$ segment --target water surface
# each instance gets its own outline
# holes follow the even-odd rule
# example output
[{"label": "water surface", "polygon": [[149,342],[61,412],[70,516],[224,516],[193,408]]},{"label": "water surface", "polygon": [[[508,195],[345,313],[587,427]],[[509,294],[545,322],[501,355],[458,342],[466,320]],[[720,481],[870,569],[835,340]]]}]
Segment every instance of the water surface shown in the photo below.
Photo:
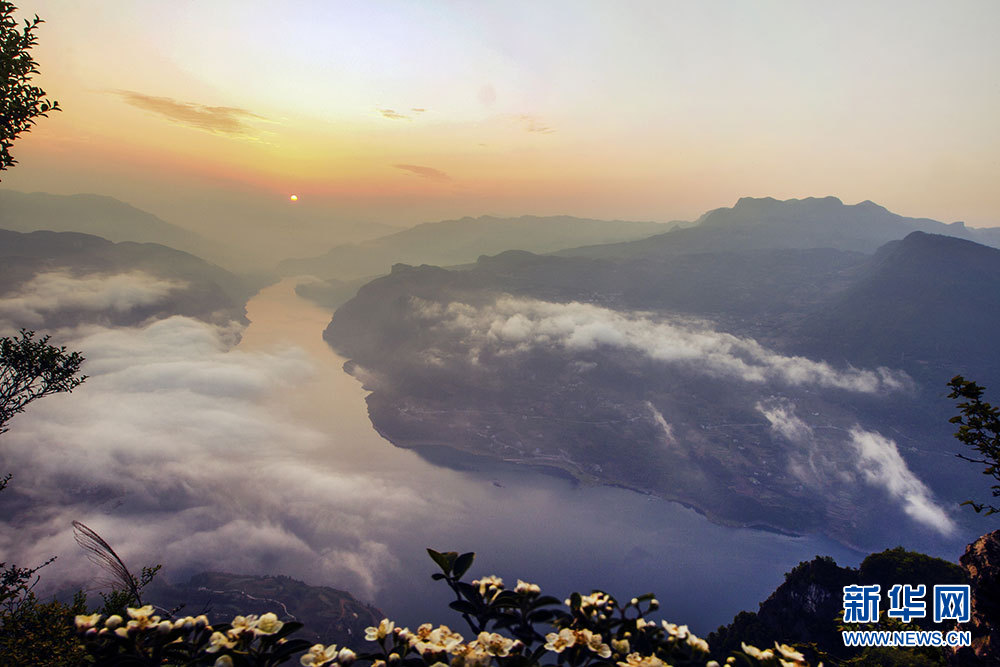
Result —
[{"label": "water surface", "polygon": [[[820,536],[791,537],[758,530],[718,526],[689,508],[618,488],[580,485],[564,477],[442,449],[429,457],[446,465],[434,465],[412,451],[397,448],[376,434],[368,417],[361,383],[341,370],[345,360],[332,351],[321,338],[331,313],[295,296],[293,279],[263,290],[247,304],[251,321],[238,348],[249,351],[271,351],[293,345],[305,351],[316,372],[312,378],[271,398],[271,408],[322,432],[322,445],[314,450],[315,467],[355,476],[360,482],[385,484],[387,511],[401,512],[397,492],[414,493],[412,521],[387,520],[390,531],[374,520],[369,527],[372,540],[383,551],[371,600],[397,621],[411,626],[429,620],[460,625],[459,617],[445,608],[449,596],[443,586],[428,578],[435,568],[423,549],[474,551],[480,555],[470,575],[497,574],[513,585],[518,577],[541,585],[545,591],[561,597],[573,590],[603,589],[620,597],[655,591],[661,601],[663,617],[705,633],[728,621],[741,609],[754,609],[780,583],[786,570],[818,554],[833,556],[841,565],[857,565],[861,555]],[[340,582],[314,580],[309,583],[345,587]],[[342,521],[354,520],[340,509]]]}]

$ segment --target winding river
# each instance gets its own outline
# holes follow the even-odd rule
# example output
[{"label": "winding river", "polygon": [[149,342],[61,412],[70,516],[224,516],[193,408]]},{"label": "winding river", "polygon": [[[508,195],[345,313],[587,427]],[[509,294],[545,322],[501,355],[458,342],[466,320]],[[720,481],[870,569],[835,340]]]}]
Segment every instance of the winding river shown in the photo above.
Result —
[{"label": "winding river", "polygon": [[[238,348],[246,351],[267,351],[290,346],[301,348],[316,371],[310,380],[271,398],[273,408],[321,433],[323,444],[315,453],[316,464],[367,482],[374,478],[385,484],[388,494],[403,488],[428,499],[431,507],[416,508],[407,530],[373,531],[390,567],[383,567],[373,601],[392,618],[411,627],[425,621],[459,623],[457,616],[445,608],[449,597],[444,587],[429,579],[434,567],[423,549],[475,551],[480,555],[470,574],[497,574],[512,584],[519,578],[541,584],[544,590],[561,598],[573,590],[600,588],[623,598],[654,591],[661,601],[661,616],[704,634],[730,620],[739,610],[754,609],[783,579],[783,574],[799,562],[820,554],[833,556],[841,565],[857,565],[861,555],[822,537],[789,537],[769,532],[717,526],[689,508],[618,488],[579,485],[571,480],[529,468],[465,456],[443,449],[432,458],[444,465],[433,464],[411,451],[397,448],[376,434],[368,418],[362,384],[341,369],[346,360],[333,352],[321,338],[331,313],[296,296],[292,279],[262,290],[247,306],[250,324]],[[335,586],[339,582],[310,581]]]}]

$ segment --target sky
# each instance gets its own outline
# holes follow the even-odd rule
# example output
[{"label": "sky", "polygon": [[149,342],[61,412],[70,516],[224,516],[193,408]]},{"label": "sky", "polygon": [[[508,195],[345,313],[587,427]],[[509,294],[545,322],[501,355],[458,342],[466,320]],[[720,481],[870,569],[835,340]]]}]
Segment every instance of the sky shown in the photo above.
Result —
[{"label": "sky", "polygon": [[40,15],[37,82],[63,107],[18,141],[13,151],[20,164],[4,174],[0,187],[65,194],[91,192],[121,199],[172,222],[218,238],[240,232],[261,240],[295,233],[296,225],[379,223],[401,226],[467,215],[556,215],[667,221],[692,218],[746,196],[800,197],[834,195],[851,204],[870,198],[897,213],[982,226],[1000,226],[1000,80],[1000,42],[994,38],[1000,12],[997,2],[627,2],[335,2],[302,0],[277,4],[245,0],[80,3],[73,0],[21,1],[21,13]]}]

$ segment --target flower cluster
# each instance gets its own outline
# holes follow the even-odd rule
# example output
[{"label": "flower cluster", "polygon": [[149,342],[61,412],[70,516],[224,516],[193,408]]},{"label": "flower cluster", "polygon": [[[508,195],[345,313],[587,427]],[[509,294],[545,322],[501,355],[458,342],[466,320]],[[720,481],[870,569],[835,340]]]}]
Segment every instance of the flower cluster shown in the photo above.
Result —
[{"label": "flower cluster", "polygon": [[[219,667],[272,666],[296,659],[304,667],[350,667],[356,660],[372,667],[539,667],[544,664],[565,667],[668,667],[682,665],[722,666],[711,657],[709,644],[684,625],[650,620],[647,615],[659,609],[659,603],[651,593],[622,603],[606,592],[574,593],[562,603],[555,597],[543,595],[540,586],[519,580],[513,590],[506,590],[502,579],[492,574],[466,583],[461,579],[472,564],[474,555],[428,551],[442,570],[433,577],[446,582],[457,596],[450,605],[472,629],[471,641],[446,625],[422,624],[413,631],[386,618],[365,629],[364,639],[374,646],[368,651],[314,643],[288,637],[303,624],[281,620],[274,614],[236,616],[231,623],[213,626],[205,616],[163,619],[149,606],[127,609],[127,620],[116,615],[104,619],[97,613],[76,616],[76,629],[95,664],[192,665]],[[793,647],[776,643],[773,648],[760,649],[743,643],[741,651],[725,660],[726,665],[766,665],[770,667],[808,667],[805,655]]]},{"label": "flower cluster", "polygon": [[480,579],[473,580],[472,585],[478,587],[480,596],[490,601],[494,600],[504,588],[503,580],[499,577],[492,575]]},{"label": "flower cluster", "polygon": [[258,615],[236,616],[231,623],[212,627],[205,615],[165,620],[155,613],[151,604],[141,607],[127,609],[128,621],[118,615],[111,615],[101,623],[101,614],[78,615],[75,619],[77,633],[96,664],[174,664],[211,665],[215,667],[232,667],[238,664],[279,664],[308,648],[309,643],[299,639],[286,639],[288,635],[302,627],[301,623],[283,622],[273,613]]},{"label": "flower cluster", "polygon": [[300,664],[306,667],[330,667],[334,665],[340,665],[346,667],[354,662],[357,656],[352,650],[346,647],[338,649],[336,645],[325,646],[322,644],[315,644],[300,659]]}]

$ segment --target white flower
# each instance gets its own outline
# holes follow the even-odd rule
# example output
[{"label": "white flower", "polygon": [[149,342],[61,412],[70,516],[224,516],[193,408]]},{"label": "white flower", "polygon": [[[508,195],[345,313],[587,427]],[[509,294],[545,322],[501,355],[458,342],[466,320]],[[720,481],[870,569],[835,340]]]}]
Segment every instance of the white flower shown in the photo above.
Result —
[{"label": "white flower", "polygon": [[257,622],[258,617],[255,615],[242,616],[244,615],[238,615],[233,618],[229,632],[230,636],[234,637],[238,637],[240,634],[253,632]]},{"label": "white flower", "polygon": [[209,639],[209,646],[204,650],[209,653],[214,653],[219,651],[224,648],[234,648],[236,645],[236,641],[230,636],[225,635],[222,633],[217,631],[212,633]]},{"label": "white flower", "polygon": [[234,663],[231,657],[227,655],[223,655],[216,659],[213,667],[233,667]]},{"label": "white flower", "polygon": [[128,608],[127,611],[129,617],[137,620],[151,616],[154,611],[153,605],[146,605],[139,608]]},{"label": "white flower", "polygon": [[115,614],[108,617],[105,622],[105,627],[113,630],[122,624],[123,618],[119,615]]},{"label": "white flower", "polygon": [[515,641],[496,633],[481,632],[473,643],[491,655],[501,657],[507,657],[510,653],[514,646]]},{"label": "white flower", "polygon": [[[450,667],[487,667],[490,663],[492,656],[476,641],[469,644],[463,644],[456,647],[453,652],[454,658],[452,659]],[[440,665],[443,663],[434,663]]]},{"label": "white flower", "polygon": [[127,630],[142,630],[157,625],[160,621],[160,617],[153,614],[154,608],[150,605],[146,605],[140,608],[128,608],[127,612],[131,620],[127,622]]},{"label": "white flower", "polygon": [[352,664],[356,658],[355,652],[345,646],[337,653],[337,662],[345,666]]},{"label": "white flower", "polygon": [[638,653],[631,653],[626,658],[625,662],[618,661],[619,667],[668,667],[662,660],[655,656],[643,656]]},{"label": "white flower", "polygon": [[744,653],[758,660],[769,660],[774,658],[774,654],[771,649],[761,650],[751,645],[741,642],[741,646]]},{"label": "white flower", "polygon": [[446,626],[442,625],[432,630],[430,624],[424,624],[418,629],[417,638],[410,640],[415,649],[423,655],[445,652],[452,652],[463,640],[462,635],[452,631]]},{"label": "white flower", "polygon": [[321,644],[316,644],[311,647],[309,651],[300,658],[300,664],[306,667],[321,667],[330,663],[336,659],[338,654],[336,645],[331,645],[327,647]]},{"label": "white flower", "polygon": [[101,614],[97,613],[96,614],[86,615],[75,615],[75,626],[78,632],[82,632],[95,627],[98,623],[101,617]]},{"label": "white flower", "polygon": [[662,621],[663,627],[670,636],[674,638],[684,640],[689,634],[688,626],[685,625],[679,626],[675,624]]},{"label": "white flower", "polygon": [[806,661],[805,656],[790,646],[776,642],[775,643],[775,648],[782,656],[788,660],[798,663],[805,663]]},{"label": "white flower", "polygon": [[395,626],[395,624],[387,618],[383,618],[380,622],[377,628],[370,626],[366,628],[365,633],[366,631],[365,639],[368,641],[380,641],[390,634]]},{"label": "white flower", "polygon": [[710,650],[707,641],[694,635],[689,633],[686,639],[687,644],[696,650],[702,653],[709,653]]},{"label": "white flower", "polygon": [[594,633],[588,629],[583,629],[577,633],[577,641],[587,646],[589,650],[595,653],[602,658],[607,658],[611,656],[611,648],[606,644],[602,642],[602,635]]},{"label": "white flower", "polygon": [[256,635],[271,635],[277,633],[283,627],[284,623],[278,619],[277,615],[271,612],[269,612],[260,616],[255,625],[254,631]]},{"label": "white flower", "polygon": [[[480,595],[491,601],[495,598],[504,587],[502,579],[494,575],[490,575],[481,579],[474,580],[471,582],[473,586],[478,586]],[[487,593],[493,594],[487,597]]]},{"label": "white flower", "polygon": [[568,628],[564,628],[558,633],[547,633],[545,648],[556,653],[560,653],[567,648],[572,647],[576,641],[576,634]]},{"label": "white flower", "polygon": [[611,608],[612,604],[611,598],[605,593],[598,591],[588,595],[581,596],[581,609],[593,613],[597,613]]},{"label": "white flower", "polygon": [[517,584],[515,588],[515,592],[523,594],[536,595],[540,594],[541,590],[539,585],[526,582],[522,580],[518,579]]}]

